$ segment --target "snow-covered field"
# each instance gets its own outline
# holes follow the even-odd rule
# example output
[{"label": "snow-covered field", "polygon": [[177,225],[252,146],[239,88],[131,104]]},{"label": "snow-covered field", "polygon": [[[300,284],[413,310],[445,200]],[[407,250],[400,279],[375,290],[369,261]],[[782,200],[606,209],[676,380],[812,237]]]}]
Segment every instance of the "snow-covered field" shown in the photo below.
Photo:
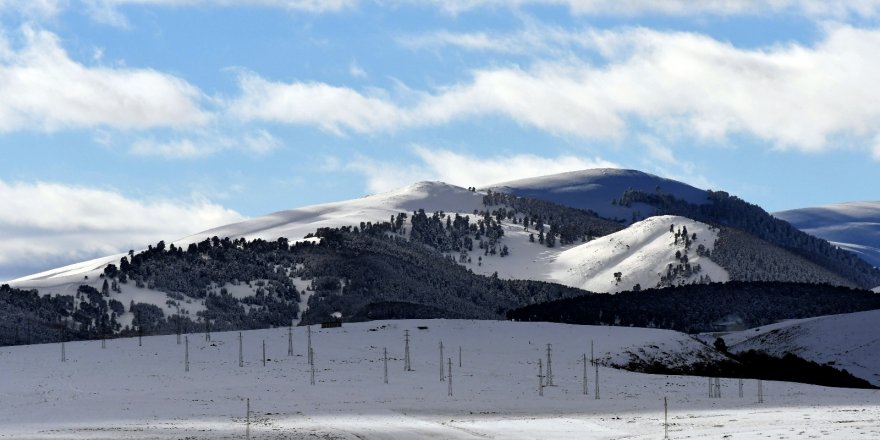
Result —
[{"label": "snow-covered field", "polygon": [[[246,438],[245,399],[251,399],[250,437],[257,439],[489,439],[663,439],[663,397],[669,398],[670,438],[730,439],[797,438],[880,438],[880,391],[839,389],[786,383],[764,382],[764,404],[756,403],[757,382],[745,380],[745,398],[738,397],[738,381],[722,379],[722,398],[709,398],[707,378],[646,375],[599,367],[600,400],[594,399],[595,370],[589,369],[588,395],[582,394],[583,353],[589,354],[590,340],[595,341],[596,353],[603,363],[626,362],[632,355],[686,361],[713,354],[706,346],[683,334],[662,330],[483,321],[432,320],[371,322],[313,331],[316,385],[310,385],[305,328],[294,328],[294,356],[287,356],[287,328],[244,332],[244,367],[238,366],[238,333],[214,333],[210,344],[199,334],[190,335],[190,372],[184,372],[184,345],[177,345],[175,336],[145,337],[140,348],[136,338],[109,341],[103,350],[100,341],[65,343],[67,362],[60,362],[60,344],[0,348],[0,438],[208,439]],[[553,343],[552,368],[555,384],[538,396],[537,359],[546,359],[546,343]],[[441,339],[452,362],[453,396],[448,396],[448,381],[441,381],[438,346]],[[403,372],[404,330],[410,330],[413,372]],[[382,349],[388,347],[389,384],[383,384]],[[267,366],[261,360],[261,341],[266,340]]]}]

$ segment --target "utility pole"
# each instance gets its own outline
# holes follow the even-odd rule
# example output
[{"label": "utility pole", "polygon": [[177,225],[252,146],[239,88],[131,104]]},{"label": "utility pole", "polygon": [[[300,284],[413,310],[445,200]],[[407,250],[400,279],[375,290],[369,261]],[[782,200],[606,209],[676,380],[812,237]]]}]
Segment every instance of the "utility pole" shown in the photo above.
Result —
[{"label": "utility pole", "polygon": [[587,367],[587,362],[586,353],[584,353],[583,356],[583,384],[582,389],[583,395],[588,395],[588,388]]},{"label": "utility pole", "polygon": [[176,307],[177,309],[176,324],[177,330],[176,328],[177,338],[177,344],[180,345],[181,343],[181,336],[182,332],[181,325],[181,321],[180,308],[178,303]]},{"label": "utility pole", "polygon": [[459,368],[462,368],[462,348],[463,347],[459,346],[459,358],[458,356],[459,364]]},{"label": "utility pole", "polygon": [[292,324],[291,324],[288,329],[288,356],[293,356],[293,352],[292,333]]},{"label": "utility pole", "polygon": [[744,393],[743,392],[743,380],[741,377],[738,381],[738,394],[739,398],[743,398]]},{"label": "utility pole", "polygon": [[309,347],[309,357],[311,361],[310,370],[310,383],[311,385],[315,385],[315,373],[314,358],[314,354],[313,350]]},{"label": "utility pole", "polygon": [[189,373],[190,368],[189,367],[189,359],[188,340],[188,336],[186,336],[185,339],[185,371]]},{"label": "utility pole", "polygon": [[758,379],[758,402],[756,402],[760,404],[764,403],[763,387],[762,380]]},{"label": "utility pole", "polygon": [[538,363],[539,370],[538,374],[539,382],[539,396],[543,396],[544,380],[543,367],[542,363],[542,359],[539,358]]},{"label": "utility pole", "polygon": [[264,368],[266,365],[266,351],[265,340],[263,340],[262,343],[262,361]]},{"label": "utility pole", "polygon": [[250,409],[249,398],[247,399],[246,414],[246,440],[250,440]]},{"label": "utility pole", "polygon": [[668,431],[668,406],[667,397],[664,397],[664,440],[669,440]]},{"label": "utility pole", "polygon": [[[453,396],[453,384],[452,369],[452,365],[451,356],[448,360],[448,396]],[[441,363],[442,365],[442,360]]]},{"label": "utility pole", "polygon": [[439,343],[440,363],[440,381],[444,381],[445,380],[444,373],[444,367],[443,344],[442,339]]},{"label": "utility pole", "polygon": [[383,354],[384,374],[384,383],[388,385],[388,363],[387,348],[383,348]]},{"label": "utility pole", "polygon": [[553,380],[552,365],[552,346],[548,343],[546,348],[547,352],[547,363],[546,382],[546,386],[554,386]]},{"label": "utility pole", "polygon": [[239,332],[239,367],[243,367],[244,366],[243,355],[243,343],[242,334],[243,333]]},{"label": "utility pole", "polygon": [[312,349],[312,345],[311,330],[310,326],[311,325],[307,326],[307,351],[308,361],[310,365],[313,363],[312,356],[313,351]]},{"label": "utility pole", "polygon": [[142,345],[142,342],[143,328],[140,324],[138,327],[138,335],[139,347],[143,346]]},{"label": "utility pole", "polygon": [[409,332],[408,328],[405,332],[405,345],[404,368],[405,371],[412,371],[411,364],[410,356],[409,339]]},{"label": "utility pole", "polygon": [[593,342],[591,339],[591,361],[595,368],[595,376],[594,386],[595,388],[594,397],[597,401],[600,399],[599,376],[599,367],[598,362],[599,361],[595,360],[594,353]]}]

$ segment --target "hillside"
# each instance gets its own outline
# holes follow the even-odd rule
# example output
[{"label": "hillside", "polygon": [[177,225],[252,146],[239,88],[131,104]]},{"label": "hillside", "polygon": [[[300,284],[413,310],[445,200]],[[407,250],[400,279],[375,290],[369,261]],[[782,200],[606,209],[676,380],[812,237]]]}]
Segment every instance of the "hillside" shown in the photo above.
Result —
[{"label": "hillside", "polygon": [[825,316],[808,319],[788,321],[723,336],[731,351],[740,352],[752,349],[762,350],[777,356],[790,352],[800,357],[846,370],[858,377],[866,379],[875,385],[880,385],[880,309],[862,312]]},{"label": "hillside", "polygon": [[677,181],[634,170],[601,168],[584,170],[505,182],[491,185],[488,189],[551,202],[580,209],[591,210],[603,217],[628,222],[637,221],[653,214],[654,209],[647,205],[638,204],[626,206],[618,203],[619,198],[628,190],[670,194],[680,199],[696,204],[708,202],[705,191]]},{"label": "hillside", "polygon": [[875,267],[880,266],[880,202],[869,202],[865,201],[835,204],[818,207],[791,210],[773,213],[775,217],[786,221],[802,231],[827,240],[833,244],[856,254]]},{"label": "hillside", "polygon": [[711,260],[707,255],[713,250],[717,235],[717,230],[705,224],[677,216],[657,216],[635,223],[623,230],[560,252],[550,265],[549,280],[595,292],[610,292],[695,283],[724,282],[730,279],[726,270]]},{"label": "hillside", "polygon": [[719,283],[676,286],[663,289],[652,289],[635,292],[622,292],[615,295],[587,295],[531,305],[508,312],[508,318],[520,321],[540,321],[587,325],[615,325],[671,329],[691,333],[740,329],[769,325],[779,321],[880,309],[880,296],[870,291],[834,286],[800,283],[730,281],[726,283]]},{"label": "hillside", "polygon": [[[647,329],[488,321],[422,320],[348,324],[336,329],[311,329],[315,369],[313,386],[307,358],[307,328],[292,329],[293,355],[288,356],[288,328],[242,331],[242,367],[239,363],[239,333],[212,333],[210,343],[200,334],[188,334],[189,371],[185,371],[185,347],[172,336],[114,339],[103,350],[99,341],[65,343],[66,362],[61,362],[59,343],[5,348],[0,351],[4,374],[0,438],[235,439],[321,438],[347,440],[447,439],[466,440],[485,438],[526,439],[654,439],[663,437],[663,397],[669,401],[670,438],[718,439],[728,435],[747,440],[790,437],[850,438],[879,436],[880,396],[875,390],[838,389],[783,382],[762,382],[764,404],[756,404],[758,384],[753,380],[744,381],[744,398],[737,397],[738,380],[721,378],[721,398],[708,398],[705,378],[641,374],[609,368],[611,364],[641,357],[675,365],[717,357],[713,350],[681,333]],[[553,385],[538,393],[538,360],[546,361],[546,344],[552,344]],[[583,355],[588,357],[592,340],[601,366],[588,368],[588,394],[582,394]],[[446,367],[452,364],[452,396],[447,381],[440,381],[439,342],[444,342]],[[404,334],[410,332],[412,371],[404,372]],[[388,354],[388,383],[384,384],[384,349]],[[266,347],[266,365],[262,361],[262,342]],[[594,399],[598,382],[600,399]]]}]

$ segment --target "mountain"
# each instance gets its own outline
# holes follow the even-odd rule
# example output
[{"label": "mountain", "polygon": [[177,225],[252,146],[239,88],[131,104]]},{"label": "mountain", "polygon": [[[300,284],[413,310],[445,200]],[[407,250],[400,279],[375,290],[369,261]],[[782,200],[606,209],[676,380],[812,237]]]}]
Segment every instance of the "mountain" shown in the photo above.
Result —
[{"label": "mountain", "polygon": [[670,194],[681,200],[696,204],[709,203],[706,191],[677,181],[660,177],[636,170],[601,168],[569,172],[506,182],[490,185],[487,189],[543,200],[562,205],[585,210],[592,210],[602,217],[630,222],[635,218],[642,219],[651,215],[654,210],[651,206],[644,204],[622,205],[617,202],[626,190],[632,190],[645,192]]},{"label": "mountain", "polygon": [[[57,327],[63,321],[77,321],[86,338],[135,325],[164,333],[208,319],[219,328],[229,329],[302,322],[318,322],[338,312],[347,320],[412,317],[499,318],[509,309],[590,292],[616,292],[728,280],[806,282],[860,287],[874,279],[859,266],[849,266],[848,255],[737,199],[635,171],[621,170],[589,170],[497,185],[491,188],[530,188],[535,199],[493,189],[478,191],[438,182],[421,182],[393,191],[357,199],[287,210],[202,232],[171,242],[160,242],[144,250],[111,256],[21,278],[1,293],[9,302],[0,312],[6,318],[25,313],[34,321]],[[596,214],[632,210],[630,226]],[[26,301],[9,300],[12,295],[29,291]],[[669,214],[638,220],[645,213]],[[6,331],[4,338],[21,340]]]},{"label": "mountain", "polygon": [[812,235],[825,239],[837,246],[857,254],[869,263],[876,267],[880,266],[880,201],[865,201],[834,204],[818,207],[789,210],[773,213],[774,216],[788,222],[797,228]]},{"label": "mountain", "polygon": [[740,352],[752,349],[762,350],[774,355],[780,356],[788,352],[809,360],[823,364],[829,364],[837,368],[844,369],[856,376],[867,380],[876,385],[880,385],[880,340],[877,336],[880,332],[880,310],[860,312],[786,321],[730,334],[723,337],[731,351]]}]

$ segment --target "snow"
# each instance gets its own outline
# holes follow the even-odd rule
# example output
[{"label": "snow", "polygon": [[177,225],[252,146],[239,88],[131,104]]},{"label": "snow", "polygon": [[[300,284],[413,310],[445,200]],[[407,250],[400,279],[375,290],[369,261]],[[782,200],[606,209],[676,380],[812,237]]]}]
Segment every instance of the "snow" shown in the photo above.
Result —
[{"label": "snow", "polygon": [[880,266],[880,201],[862,201],[835,204],[811,208],[807,208],[778,212],[773,215],[812,235],[828,240],[833,244],[857,254],[867,261],[875,266]]},{"label": "snow", "polygon": [[598,168],[557,174],[500,183],[487,187],[494,190],[547,201],[574,208],[592,210],[605,218],[619,218],[629,222],[635,212],[643,218],[649,216],[656,210],[652,207],[642,204],[634,204],[628,207],[611,203],[614,199],[618,199],[629,189],[650,193],[661,192],[692,203],[699,204],[708,202],[706,191],[674,180],[663,178],[635,170]]},{"label": "snow", "polygon": [[[305,350],[305,328],[294,328],[294,356],[287,357],[287,328],[243,332],[245,367],[238,367],[238,333],[214,333],[210,344],[199,334],[189,335],[191,371],[183,371],[184,346],[175,344],[175,336],[145,337],[140,348],[136,338],[111,340],[103,351],[99,341],[66,343],[67,362],[61,363],[59,344],[0,348],[0,365],[4,373],[0,394],[0,438],[227,439],[245,437],[245,399],[250,399],[252,439],[296,438],[371,439],[466,439],[489,438],[520,439],[655,439],[663,436],[663,397],[669,398],[670,438],[714,439],[805,438],[877,438],[880,434],[880,393],[875,390],[838,389],[790,383],[764,382],[764,404],[756,404],[756,381],[745,380],[746,398],[737,397],[737,380],[722,379],[722,398],[708,398],[706,378],[639,374],[603,366],[641,352],[664,359],[692,360],[712,355],[710,349],[686,335],[663,330],[536,323],[442,320],[415,320],[346,324],[340,329],[312,329],[316,366],[316,385],[310,385]],[[589,352],[590,339],[596,342],[596,353],[604,365],[599,368],[601,400],[593,399],[594,371],[589,372],[589,395],[582,395],[582,355]],[[546,359],[546,343],[552,343],[554,384],[537,396],[537,359]],[[453,396],[447,396],[448,383],[439,379],[438,341],[442,340],[453,363]],[[414,372],[403,372],[403,330],[410,330]],[[382,347],[389,350],[389,384],[383,384]],[[261,361],[261,342],[265,340],[269,359],[265,368]],[[458,366],[458,346],[462,347],[462,368]]]},{"label": "snow", "polygon": [[845,369],[854,375],[880,386],[880,310],[826,316],[801,320],[794,320],[734,333],[723,337],[732,351],[737,352],[752,349],[759,349],[775,355],[782,355],[788,351],[803,358],[823,364],[829,363],[835,367]]},{"label": "snow", "polygon": [[[559,283],[596,292],[614,292],[632,289],[637,283],[643,288],[655,287],[660,280],[660,274],[666,274],[668,264],[678,264],[675,256],[676,250],[682,250],[684,246],[674,244],[674,234],[669,232],[670,224],[677,230],[684,226],[690,234],[696,233],[697,237],[688,253],[690,265],[698,264],[703,268],[700,273],[682,282],[690,282],[702,275],[708,275],[713,281],[724,282],[729,280],[729,275],[724,269],[706,257],[696,256],[695,249],[701,244],[711,251],[717,238],[717,230],[706,224],[678,216],[657,216],[638,222],[623,230],[564,251],[558,255],[551,265],[550,279]],[[622,276],[619,282],[614,277],[614,272],[621,272]]]}]

